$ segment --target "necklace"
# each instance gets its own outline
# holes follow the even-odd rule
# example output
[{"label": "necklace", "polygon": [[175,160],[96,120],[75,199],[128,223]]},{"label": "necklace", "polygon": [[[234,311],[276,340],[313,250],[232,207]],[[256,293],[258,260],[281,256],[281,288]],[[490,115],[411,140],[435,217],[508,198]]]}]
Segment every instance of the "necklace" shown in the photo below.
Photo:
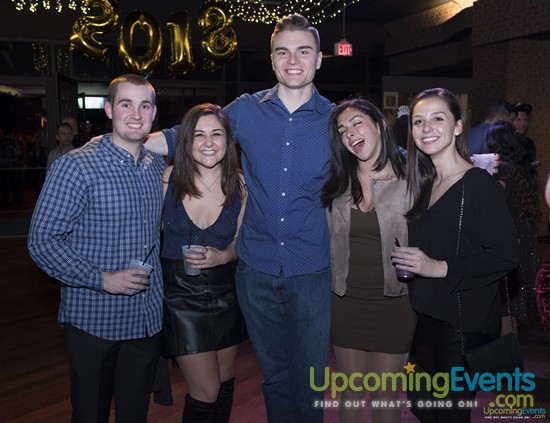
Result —
[{"label": "necklace", "polygon": [[203,177],[199,178],[199,182],[202,184],[206,191],[210,192],[215,183],[219,180],[221,176],[221,172],[220,172],[214,181],[208,186],[203,182],[202,178]]},{"label": "necklace", "polygon": [[371,172],[373,173],[367,173],[368,178],[385,179],[391,178],[393,175],[393,174],[388,172],[384,173]]}]

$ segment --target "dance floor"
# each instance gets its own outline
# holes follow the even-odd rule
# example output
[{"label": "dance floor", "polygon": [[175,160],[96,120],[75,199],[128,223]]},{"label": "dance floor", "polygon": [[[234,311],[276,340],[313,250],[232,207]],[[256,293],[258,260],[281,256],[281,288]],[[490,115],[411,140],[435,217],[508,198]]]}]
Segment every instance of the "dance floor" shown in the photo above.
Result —
[{"label": "dance floor", "polygon": [[[25,237],[0,237],[0,252],[3,258],[0,303],[0,409],[0,423],[57,423],[70,421],[69,385],[67,355],[61,330],[56,323],[57,308],[59,299],[59,285],[38,269],[27,254]],[[473,415],[472,422],[483,422],[487,420],[518,420],[517,409],[522,407],[528,412],[538,413],[538,419],[525,415],[522,420],[550,420],[550,336],[543,332],[539,322],[520,330],[520,340],[525,358],[525,372],[535,373],[535,389],[531,392],[522,392],[520,396],[514,392],[501,393],[498,403],[509,404],[500,406],[495,403],[497,399],[495,393],[479,393]],[[231,421],[241,423],[261,423],[267,421],[260,387],[262,379],[250,342],[246,342],[241,346],[236,364],[236,386],[234,407]],[[169,406],[151,403],[149,422],[180,423],[183,400],[186,393],[185,384],[178,370],[170,367],[173,404]],[[339,422],[337,409],[327,408],[325,412],[325,422]],[[402,423],[418,422],[406,407],[402,406]],[[334,369],[334,358],[332,354],[330,364]],[[368,415],[370,406],[365,410]]]}]

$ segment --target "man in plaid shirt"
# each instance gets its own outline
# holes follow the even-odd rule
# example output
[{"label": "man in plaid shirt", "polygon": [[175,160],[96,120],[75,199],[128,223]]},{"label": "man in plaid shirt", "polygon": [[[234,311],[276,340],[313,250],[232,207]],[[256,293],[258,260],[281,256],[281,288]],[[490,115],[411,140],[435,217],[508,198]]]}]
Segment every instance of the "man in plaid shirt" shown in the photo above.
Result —
[{"label": "man in plaid shirt", "polygon": [[[142,148],[143,143],[150,131],[156,114],[155,91],[152,85],[141,76],[129,74],[114,79],[110,85],[104,111],[112,121],[113,131],[63,156],[54,163],[48,175],[33,215],[28,241],[29,252],[38,265],[51,276],[61,281],[61,300],[58,319],[64,330],[69,354],[72,387],[71,396],[73,411],[72,422],[108,422],[112,398],[114,397],[117,422],[146,423],[151,389],[159,351],[159,334],[162,324],[162,277],[159,259],[159,233],[162,205],[162,176],[165,166],[163,158]],[[151,248],[155,248],[148,261],[153,267],[152,273],[143,270],[127,269],[131,259],[144,260]]]}]

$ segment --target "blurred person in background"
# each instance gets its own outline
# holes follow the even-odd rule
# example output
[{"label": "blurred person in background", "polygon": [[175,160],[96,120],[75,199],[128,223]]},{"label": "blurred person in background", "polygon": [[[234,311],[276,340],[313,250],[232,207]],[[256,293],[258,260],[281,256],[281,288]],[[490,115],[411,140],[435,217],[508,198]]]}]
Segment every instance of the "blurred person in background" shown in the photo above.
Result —
[{"label": "blurred person in background", "polygon": [[[487,132],[486,144],[487,152],[499,154],[500,159],[499,170],[494,176],[505,189],[506,201],[515,224],[516,233],[520,247],[520,260],[518,269],[505,277],[501,282],[501,292],[503,298],[501,335],[511,332],[518,333],[518,323],[522,325],[528,324],[532,318],[534,310],[534,290],[536,274],[539,265],[536,226],[539,216],[538,185],[536,172],[531,163],[524,138],[509,122],[499,122],[490,126]],[[506,288],[510,299],[510,312],[507,307]],[[512,328],[509,317],[511,312],[512,318]]]},{"label": "blurred person in background", "polygon": [[63,155],[70,151],[74,149],[72,142],[74,136],[72,126],[65,122],[61,122],[57,127],[56,135],[56,139],[58,144],[55,148],[51,150],[48,156],[46,168],[47,173],[49,171],[54,161]]},{"label": "blurred person in background", "polygon": [[485,120],[478,125],[469,129],[467,137],[470,155],[475,154],[481,154],[485,151],[484,141],[486,132],[489,126],[498,121],[505,121],[511,123],[513,122],[516,116],[516,112],[514,106],[506,100],[496,100],[487,107],[485,115]]},{"label": "blurred person in background", "polygon": [[529,118],[532,111],[532,107],[530,104],[522,103],[516,103],[514,106],[516,110],[517,114],[513,122],[515,128],[519,134],[523,135],[523,143],[529,155],[530,160],[533,166],[538,167],[541,163],[536,159],[537,153],[536,145],[534,141],[526,135],[528,130]]}]

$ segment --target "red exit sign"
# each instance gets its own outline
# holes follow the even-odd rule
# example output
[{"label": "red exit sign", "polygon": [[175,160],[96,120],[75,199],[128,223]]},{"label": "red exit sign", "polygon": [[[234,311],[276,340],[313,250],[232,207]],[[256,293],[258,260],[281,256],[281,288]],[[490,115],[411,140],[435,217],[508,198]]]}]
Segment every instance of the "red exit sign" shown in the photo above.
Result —
[{"label": "red exit sign", "polygon": [[353,51],[352,44],[347,42],[348,41],[343,40],[334,44],[334,55],[337,56],[352,56]]}]

